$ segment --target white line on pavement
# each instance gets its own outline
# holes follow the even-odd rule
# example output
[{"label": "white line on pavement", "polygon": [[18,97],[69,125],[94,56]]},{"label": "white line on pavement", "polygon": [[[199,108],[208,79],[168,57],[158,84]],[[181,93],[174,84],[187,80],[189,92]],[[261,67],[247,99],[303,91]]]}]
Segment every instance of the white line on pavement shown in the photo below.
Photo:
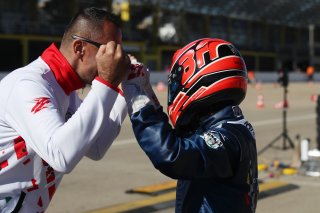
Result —
[{"label": "white line on pavement", "polygon": [[[255,121],[250,123],[254,126],[253,127],[263,126],[273,124],[277,124],[283,122],[282,118],[278,118],[280,119],[273,119],[261,121]],[[314,119],[316,118],[316,114],[308,114],[301,116],[291,117],[287,118],[287,122],[292,122],[305,120]],[[134,138],[130,138],[132,139],[128,139],[116,140],[113,144],[113,146],[125,145],[129,144],[136,143],[136,139]]]},{"label": "white line on pavement", "polygon": [[[254,126],[252,127],[263,126],[273,124],[281,123],[283,120],[279,118],[280,119],[273,119],[261,121],[250,122]],[[304,120],[314,119],[316,118],[316,114],[306,114],[306,115],[294,117],[291,117],[287,118],[287,122],[292,122]]]},{"label": "white line on pavement", "polygon": [[131,139],[117,140],[114,142],[112,146],[124,145],[134,143],[132,142],[136,142],[136,139],[134,138]]}]

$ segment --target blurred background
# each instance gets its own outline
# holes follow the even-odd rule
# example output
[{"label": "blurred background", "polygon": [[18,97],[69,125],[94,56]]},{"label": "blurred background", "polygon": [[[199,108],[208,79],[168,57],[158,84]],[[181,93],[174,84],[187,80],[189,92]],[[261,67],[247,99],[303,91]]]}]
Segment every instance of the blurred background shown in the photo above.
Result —
[{"label": "blurred background", "polygon": [[227,0],[174,0],[66,0],[0,0],[0,42],[1,52],[0,71],[9,71],[26,64],[36,58],[52,41],[59,42],[65,27],[71,18],[79,9],[90,6],[102,7],[111,10],[116,14],[120,16],[123,22],[123,31],[126,51],[133,54],[154,71],[162,71],[168,69],[173,52],[182,45],[201,37],[218,37],[234,43],[245,59],[248,69],[260,72],[274,72],[282,67],[292,71],[305,72],[308,65],[313,65],[317,71],[320,66],[320,16],[319,12],[320,6],[320,0]]},{"label": "blurred background", "polygon": [[[247,65],[249,81],[247,96],[241,107],[255,128],[257,143],[259,167],[259,179],[267,184],[270,180],[274,187],[260,184],[260,196],[257,213],[283,213],[320,212],[319,194],[320,188],[320,104],[319,91],[320,71],[320,0],[135,0],[0,0],[0,79],[9,72],[34,60],[53,42],[60,42],[65,27],[76,12],[83,8],[93,6],[111,10],[121,18],[125,51],[134,55],[152,70],[151,80],[161,103],[166,107],[167,91],[165,83],[173,54],[177,49],[194,40],[203,37],[217,37],[231,42],[239,49]],[[128,117],[124,123],[121,133],[104,158],[97,163],[84,158],[70,175],[66,175],[47,212],[52,213],[82,212],[135,201],[149,197],[143,194],[135,193],[128,194],[127,191],[132,188],[172,181],[155,170],[136,142],[131,127]],[[299,146],[306,139],[310,144],[310,148],[318,147],[316,158],[302,161]],[[295,144],[295,149],[285,148],[286,141],[277,136],[285,127],[289,129],[289,134]],[[287,100],[283,97],[287,92],[282,75],[284,70],[289,72],[289,80],[298,82],[291,82]],[[161,213],[174,213],[173,197],[165,207],[161,206]],[[296,169],[288,175],[283,172],[287,167]],[[85,88],[79,92],[84,97],[89,88]],[[112,212],[108,207],[98,212]],[[281,147],[271,147],[275,141]],[[308,176],[305,171],[313,172]],[[152,207],[147,206],[148,213]],[[139,208],[136,212],[143,212]]]}]

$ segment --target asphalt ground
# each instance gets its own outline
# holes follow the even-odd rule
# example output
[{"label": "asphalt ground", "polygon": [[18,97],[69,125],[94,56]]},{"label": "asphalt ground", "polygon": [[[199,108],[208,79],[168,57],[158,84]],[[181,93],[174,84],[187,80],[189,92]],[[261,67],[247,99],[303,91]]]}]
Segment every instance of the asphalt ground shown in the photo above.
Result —
[{"label": "asphalt ground", "polygon": [[[126,193],[125,191],[138,187],[172,181],[171,179],[163,175],[153,167],[149,160],[140,148],[134,138],[130,121],[126,118],[119,136],[101,161],[94,161],[84,158],[71,173],[65,176],[52,201],[47,211],[49,213],[80,213],[138,200],[148,198],[150,195]],[[283,109],[275,109],[275,105],[282,101],[284,92],[284,87],[271,83],[258,85],[249,85],[246,100],[240,105],[246,117],[252,124],[256,132],[257,146],[258,151],[265,147],[280,135],[280,139],[275,141],[273,145],[260,154],[258,158],[259,163],[268,165],[269,170],[259,172],[259,180],[264,181],[282,181],[297,186],[291,190],[284,190],[259,199],[256,213],[282,213],[286,212],[295,213],[320,213],[320,177],[310,177],[299,174],[291,175],[282,175],[278,168],[270,166],[277,162],[283,165],[290,165],[295,157],[296,150],[290,148],[288,140],[284,145],[282,136],[283,124]],[[310,149],[316,147],[316,118],[316,102],[311,100],[312,95],[316,95],[320,90],[320,84],[298,83],[291,83],[288,87],[288,101],[287,118],[288,136],[295,143],[300,142],[295,138],[299,134],[301,139],[310,138]],[[159,91],[155,89],[161,103],[166,107],[166,91]],[[257,96],[262,95],[264,99],[262,108],[257,108]],[[157,211],[164,213],[174,212],[173,206]],[[84,90],[79,93],[84,96],[88,90]]]}]

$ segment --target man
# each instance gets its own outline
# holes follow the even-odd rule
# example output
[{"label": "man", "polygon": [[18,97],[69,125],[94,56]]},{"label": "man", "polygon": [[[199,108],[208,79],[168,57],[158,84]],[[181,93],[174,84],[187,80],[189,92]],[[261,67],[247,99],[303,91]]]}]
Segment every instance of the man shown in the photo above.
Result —
[{"label": "man", "polygon": [[[97,160],[101,159],[119,133],[121,125],[127,113],[126,104],[121,91],[118,86],[129,70],[130,61],[127,55],[123,52],[121,44],[121,31],[115,16],[108,12],[97,8],[87,8],[80,12],[72,19],[63,36],[60,48],[53,44],[44,51],[40,57],[28,65],[12,72],[1,81],[0,88],[0,212],[7,212],[32,213],[45,211],[64,174],[69,173],[84,156]],[[82,103],[75,91],[86,84],[92,84],[92,88]]]},{"label": "man", "polygon": [[148,71],[140,64],[135,64],[122,86],[134,132],[140,146],[146,153],[156,168],[166,175],[178,180],[176,194],[176,212],[231,213],[250,213],[255,212],[258,192],[257,171],[257,156],[254,132],[252,126],[245,119],[238,105],[245,98],[247,83],[247,71],[243,60],[240,54],[231,43],[218,39],[205,38],[194,41],[177,51],[173,58],[168,81],[168,113],[175,130],[170,127],[167,116],[163,112],[148,80]]}]

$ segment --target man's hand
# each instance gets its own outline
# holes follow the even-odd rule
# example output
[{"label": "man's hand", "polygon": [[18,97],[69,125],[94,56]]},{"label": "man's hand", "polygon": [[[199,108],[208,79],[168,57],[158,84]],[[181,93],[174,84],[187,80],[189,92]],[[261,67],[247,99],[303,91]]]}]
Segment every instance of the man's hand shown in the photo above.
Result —
[{"label": "man's hand", "polygon": [[130,65],[130,61],[129,57],[125,54],[120,44],[116,44],[114,41],[110,41],[105,45],[101,45],[96,56],[98,75],[99,76],[110,83],[115,86],[118,86],[127,75],[129,71]]}]

